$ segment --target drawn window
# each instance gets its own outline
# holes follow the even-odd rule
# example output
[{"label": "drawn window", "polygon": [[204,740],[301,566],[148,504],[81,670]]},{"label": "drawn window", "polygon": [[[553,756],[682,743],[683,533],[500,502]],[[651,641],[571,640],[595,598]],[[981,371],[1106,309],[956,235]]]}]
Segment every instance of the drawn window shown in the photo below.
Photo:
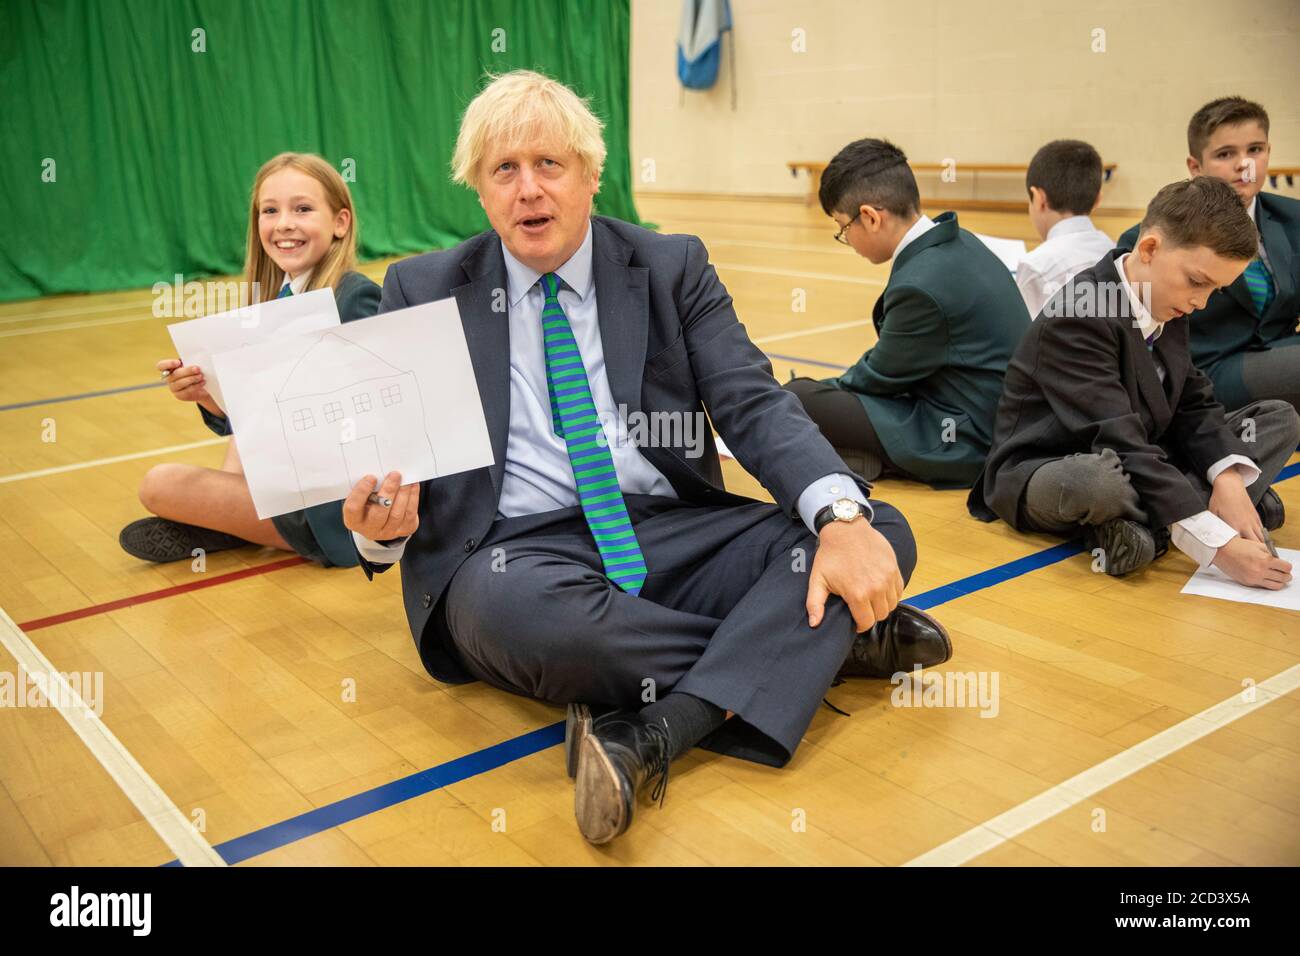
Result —
[{"label": "drawn window", "polygon": [[353,396],[353,402],[355,411],[359,413],[370,411],[372,407],[372,400],[369,393],[365,392]]},{"label": "drawn window", "polygon": [[311,410],[307,408],[302,408],[294,411],[292,419],[294,429],[298,431],[303,431],[314,427],[314,417]]},{"label": "drawn window", "polygon": [[327,402],[324,407],[324,417],[327,423],[333,423],[343,417],[343,408],[341,402]]},{"label": "drawn window", "polygon": [[381,398],[384,406],[389,406],[400,403],[402,400],[400,389],[400,384],[392,384],[381,388]]}]

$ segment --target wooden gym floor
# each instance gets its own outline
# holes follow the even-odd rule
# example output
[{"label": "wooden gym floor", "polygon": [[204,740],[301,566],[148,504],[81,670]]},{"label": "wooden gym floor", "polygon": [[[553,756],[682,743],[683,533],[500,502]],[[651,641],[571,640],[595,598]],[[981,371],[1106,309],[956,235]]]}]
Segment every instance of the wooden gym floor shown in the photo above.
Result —
[{"label": "wooden gym floor", "polygon": [[[225,447],[158,386],[153,362],[172,353],[164,320],[151,317],[148,290],[0,305],[0,605],[22,633],[0,618],[0,679],[16,680],[19,653],[30,667],[103,674],[103,723],[41,707],[0,707],[0,864],[157,865],[171,861],[273,864],[810,864],[1300,864],[1300,620],[1284,611],[1178,595],[1194,566],[1175,552],[1141,575],[1119,581],[1091,572],[1089,558],[1050,550],[1057,542],[969,519],[962,493],[882,481],[875,494],[901,507],[919,538],[920,562],[907,592],[948,624],[957,653],[940,671],[998,677],[996,717],[975,707],[893,707],[889,682],[850,682],[828,696],[851,717],[820,710],[792,764],[781,772],[698,752],[675,764],[664,809],[642,805],[632,831],[606,850],[585,845],[572,820],[572,789],[562,770],[555,709],[477,685],[445,688],[424,675],[405,623],[397,573],[367,582],[359,570],[322,569],[254,548],[211,555],[205,571],[140,563],[118,549],[118,529],[143,514],[135,489],[147,468],[167,459],[218,467]],[[752,337],[772,355],[776,374],[834,375],[873,342],[869,311],[888,274],[831,241],[832,223],[798,203],[642,196],[641,214],[666,230],[701,235]],[[1025,215],[967,213],[962,225],[994,235],[1033,238]],[[731,489],[767,497],[732,461],[725,464]],[[1300,479],[1278,485],[1291,515],[1300,515]],[[1300,549],[1300,521],[1277,534],[1278,545]],[[1099,219],[1114,236],[1132,221]],[[806,312],[792,310],[796,288],[806,292]],[[362,270],[381,282],[385,261]]]}]

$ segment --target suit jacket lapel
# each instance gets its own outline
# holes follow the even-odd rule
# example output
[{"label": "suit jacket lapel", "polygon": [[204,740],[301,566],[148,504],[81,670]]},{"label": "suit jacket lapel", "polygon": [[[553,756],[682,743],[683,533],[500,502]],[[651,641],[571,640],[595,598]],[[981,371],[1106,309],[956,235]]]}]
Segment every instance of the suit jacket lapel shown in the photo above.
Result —
[{"label": "suit jacket lapel", "polygon": [[[1132,306],[1127,296],[1121,290],[1118,294],[1120,310],[1117,320],[1124,328],[1137,357],[1136,363],[1139,389],[1152,415],[1156,432],[1162,432],[1173,417],[1170,404],[1156,370],[1152,354],[1148,352],[1144,336],[1135,319]],[[1117,249],[1097,267],[1098,302],[1105,301],[1103,291],[1108,286],[1120,290],[1119,273],[1114,259],[1119,253]],[[1156,350],[1160,349],[1165,333],[1156,341]],[[1166,359],[1166,373],[1172,374],[1172,369]]]},{"label": "suit jacket lapel", "polygon": [[508,305],[506,301],[507,277],[499,239],[495,233],[489,233],[478,250],[464,261],[462,267],[471,281],[451,290],[458,306],[487,424],[494,460],[489,472],[498,497],[503,479],[510,411],[510,350]]},{"label": "suit jacket lapel", "polygon": [[1167,391],[1162,388],[1162,393],[1166,398],[1166,406],[1170,419],[1181,395],[1182,386],[1187,376],[1190,363],[1186,331],[1188,319],[1182,318],[1166,323],[1162,333],[1155,343],[1154,352],[1166,369],[1165,383],[1168,387]]},{"label": "suit jacket lapel", "polygon": [[878,336],[880,333],[884,317],[884,304],[885,294],[888,290],[888,282],[885,288],[877,298],[873,308],[872,318],[874,327]]},{"label": "suit jacket lapel", "polygon": [[[1161,347],[1165,333],[1155,342],[1155,352],[1148,352],[1145,340],[1140,330],[1130,317],[1124,320],[1138,355],[1137,368],[1140,389],[1152,415],[1157,433],[1163,432],[1173,417],[1170,403],[1155,367],[1155,354],[1159,352],[1161,360],[1165,363],[1167,377],[1175,373],[1166,360],[1166,354]],[[1141,357],[1144,352],[1147,356],[1145,361]]]},{"label": "suit jacket lapel", "polygon": [[933,219],[935,225],[910,243],[900,252],[896,254],[891,270],[891,275],[907,261],[923,249],[951,241],[959,237],[959,225],[956,213],[947,210]]},{"label": "suit jacket lapel", "polygon": [[1295,290],[1290,269],[1278,266],[1292,262],[1293,252],[1285,230],[1275,219],[1263,203],[1261,194],[1258,206],[1259,228],[1264,248],[1271,266],[1270,270],[1275,286],[1275,296],[1267,311],[1271,314],[1274,310],[1289,307]]},{"label": "suit jacket lapel", "polygon": [[616,405],[624,405],[629,413],[639,411],[646,355],[649,320],[648,268],[628,266],[633,247],[623,241],[606,225],[597,218],[593,218],[592,255],[597,311],[607,378]]}]

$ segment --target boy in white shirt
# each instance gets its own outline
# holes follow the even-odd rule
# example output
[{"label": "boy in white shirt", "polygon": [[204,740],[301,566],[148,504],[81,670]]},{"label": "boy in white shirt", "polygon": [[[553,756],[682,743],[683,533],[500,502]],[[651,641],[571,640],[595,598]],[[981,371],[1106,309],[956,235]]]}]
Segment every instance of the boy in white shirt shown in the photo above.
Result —
[{"label": "boy in white shirt", "polygon": [[1026,178],[1029,217],[1043,242],[1019,262],[1015,280],[1032,320],[1037,317],[1049,299],[1077,273],[1096,264],[1116,243],[1093,225],[1089,215],[1099,202],[1103,171],[1102,158],[1090,144],[1076,140],[1056,140],[1039,149],[1029,165]]}]

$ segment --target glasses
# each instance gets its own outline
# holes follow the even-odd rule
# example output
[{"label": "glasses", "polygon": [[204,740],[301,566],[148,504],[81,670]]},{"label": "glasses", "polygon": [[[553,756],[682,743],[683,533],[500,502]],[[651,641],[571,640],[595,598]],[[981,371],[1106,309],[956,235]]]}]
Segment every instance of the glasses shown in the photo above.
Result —
[{"label": "glasses", "polygon": [[861,215],[861,211],[857,214],[844,225],[833,237],[835,241],[845,245],[849,245],[848,241],[845,237],[846,232],[851,226]]}]

